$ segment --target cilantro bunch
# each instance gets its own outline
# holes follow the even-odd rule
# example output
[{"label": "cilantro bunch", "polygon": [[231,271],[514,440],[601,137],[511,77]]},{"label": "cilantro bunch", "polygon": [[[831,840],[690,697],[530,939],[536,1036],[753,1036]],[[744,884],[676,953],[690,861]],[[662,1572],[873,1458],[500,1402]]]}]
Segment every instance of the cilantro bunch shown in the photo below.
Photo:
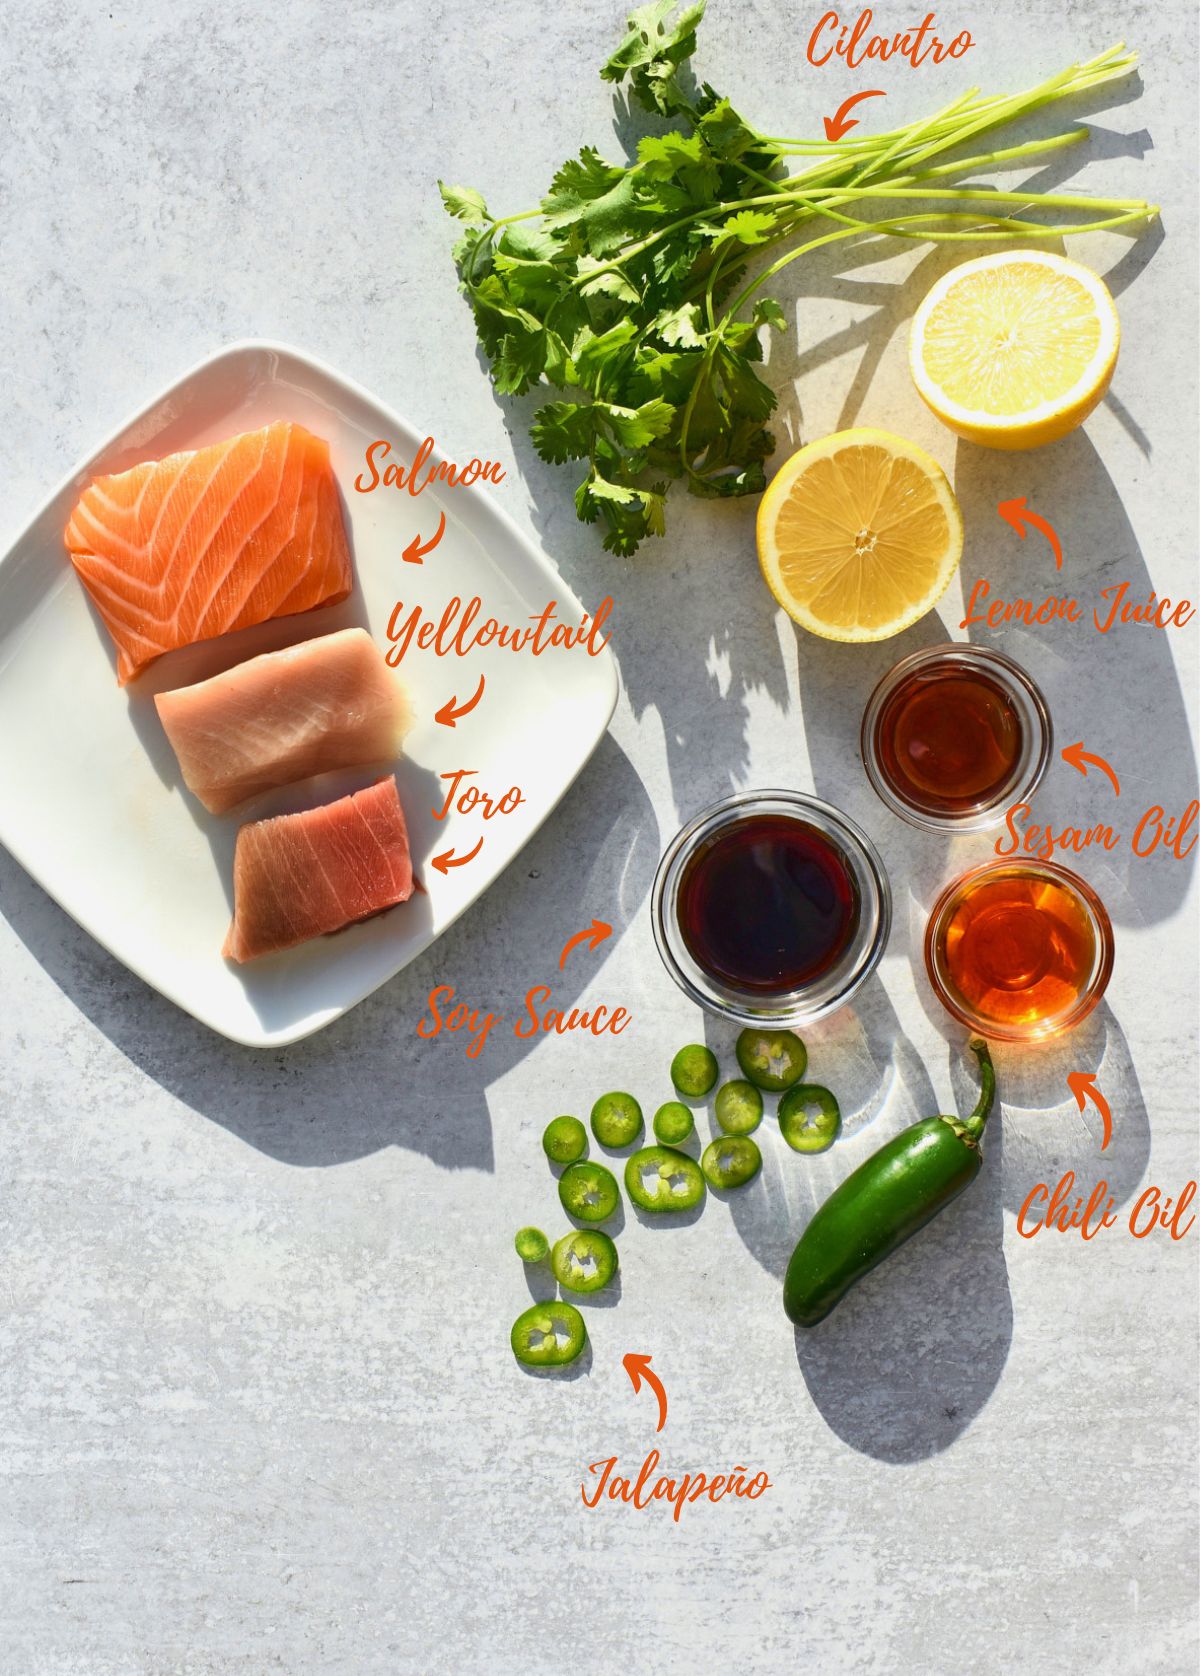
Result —
[{"label": "cilantro bunch", "polygon": [[[678,478],[699,497],[741,496],[762,491],[774,438],[767,425],[777,397],[760,375],[763,327],[786,327],[780,303],[756,292],[787,263],[826,243],[864,235],[929,240],[1025,240],[1143,222],[1156,212],[1147,203],[945,184],[950,177],[1027,158],[1087,138],[1081,129],[949,163],[930,160],[991,129],[1130,71],[1135,59],[1115,48],[1020,95],[983,98],[974,89],[931,117],[882,135],[806,141],[765,137],[708,85],[686,86],[703,0],[670,19],[675,0],[652,0],[629,16],[625,38],[600,72],[608,82],[628,82],[632,100],[674,126],[640,140],[635,160],[610,164],[590,145],[560,166],[537,210],[495,219],[476,190],[438,183],[448,212],[467,224],[453,255],[498,392],[515,395],[543,385],[562,393],[536,410],[530,433],[539,454],[550,462],[587,462],[574,499],[580,520],[602,525],[606,549],[631,555],[646,536],[664,534],[666,490]],[[1090,219],[1067,226],[1060,217],[1030,221],[1029,210],[1080,210]],[[801,230],[818,220],[826,225],[817,236],[797,240]],[[798,156],[809,166],[789,176],[786,160]],[[767,264],[764,255],[781,244],[785,252]]]}]

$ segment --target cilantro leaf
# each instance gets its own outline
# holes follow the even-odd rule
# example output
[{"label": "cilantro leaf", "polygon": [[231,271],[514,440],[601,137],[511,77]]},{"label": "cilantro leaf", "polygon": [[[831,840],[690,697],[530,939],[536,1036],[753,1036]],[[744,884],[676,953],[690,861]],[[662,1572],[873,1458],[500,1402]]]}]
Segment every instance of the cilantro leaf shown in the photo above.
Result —
[{"label": "cilantro leaf", "polygon": [[672,404],[660,398],[654,398],[638,407],[630,408],[611,403],[606,405],[605,418],[609,428],[625,447],[633,449],[641,448],[665,434],[670,429],[675,417],[675,409]]},{"label": "cilantro leaf", "polygon": [[578,262],[579,291],[582,297],[604,295],[635,304],[641,300],[641,295],[620,270],[589,255],[584,255]]},{"label": "cilantro leaf", "polygon": [[437,183],[443,203],[449,214],[459,219],[474,223],[485,223],[491,220],[483,197],[476,190],[456,185],[447,185],[439,179]]},{"label": "cilantro leaf", "polygon": [[776,299],[767,296],[756,301],[752,317],[754,328],[769,325],[780,331],[787,330],[787,321],[782,307]]},{"label": "cilantro leaf", "polygon": [[726,98],[721,98],[699,118],[697,129],[712,154],[725,161],[737,162],[751,153],[762,153],[765,162],[774,163],[775,158],[768,145],[757,132],[747,125]]},{"label": "cilantro leaf", "polygon": [[746,354],[723,345],[718,349],[715,359],[716,373],[724,393],[729,412],[756,419],[766,419],[774,409],[777,399],[774,393],[755,373]]},{"label": "cilantro leaf", "polygon": [[577,351],[575,358],[575,369],[579,382],[595,396],[615,398],[620,392],[620,382],[625,370],[625,364],[632,356],[632,344],[639,330],[633,319],[625,318],[603,333],[590,335]]},{"label": "cilantro leaf", "polygon": [[775,231],[777,218],[764,210],[744,209],[727,218],[721,226],[718,237],[723,240],[735,240],[746,245],[762,244]]},{"label": "cilantro leaf", "polygon": [[638,499],[637,491],[629,486],[608,481],[597,474],[593,474],[588,483],[588,492],[596,499],[616,502],[620,504],[630,504]]},{"label": "cilantro leaf", "polygon": [[572,212],[602,197],[611,190],[626,172],[622,167],[606,163],[594,147],[584,146],[577,157],[566,160],[552,178],[550,190],[542,200],[544,223],[548,228],[555,225],[556,214],[569,221]]},{"label": "cilantro leaf", "polygon": [[628,15],[626,36],[599,73],[603,79],[619,84],[629,74],[632,96],[645,108],[667,117],[690,109],[675,83],[676,70],[695,52],[697,27],[704,13],[704,0],[686,7],[672,24],[669,20],[675,0],[652,0]]},{"label": "cilantro leaf", "polygon": [[545,405],[537,411],[531,430],[531,438],[540,457],[550,462],[561,463],[569,459],[588,457],[594,438],[598,411],[592,404],[557,401]]},{"label": "cilantro leaf", "polygon": [[555,239],[545,230],[531,226],[530,222],[520,222],[505,227],[497,245],[497,253],[529,261],[553,261],[560,252]]},{"label": "cilantro leaf", "polygon": [[[664,135],[643,137],[638,147],[639,171],[643,178],[657,182],[676,182],[694,206],[712,202],[719,185],[719,173],[716,163],[699,134],[685,135],[673,132]],[[661,192],[657,195],[662,202],[664,196]]]},{"label": "cilantro leaf", "polygon": [[497,391],[502,394],[520,394],[527,390],[540,376],[545,364],[546,349],[544,332],[508,333],[503,337],[493,364],[493,378]]},{"label": "cilantro leaf", "polygon": [[[542,200],[543,228],[557,232],[577,228],[594,256],[600,256],[615,248],[628,233],[632,215],[637,205],[639,183],[636,171],[605,163],[593,147],[584,147],[577,158],[566,162],[554,177],[550,191]],[[652,214],[654,206],[645,205],[646,212]]]}]

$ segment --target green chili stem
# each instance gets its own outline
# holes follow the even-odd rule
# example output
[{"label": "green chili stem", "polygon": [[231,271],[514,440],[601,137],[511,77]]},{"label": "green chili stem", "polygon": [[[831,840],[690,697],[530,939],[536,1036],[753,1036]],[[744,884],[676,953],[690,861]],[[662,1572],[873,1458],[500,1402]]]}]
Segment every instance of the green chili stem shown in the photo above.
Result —
[{"label": "green chili stem", "polygon": [[975,1109],[963,1122],[963,1128],[968,1139],[977,1143],[982,1134],[993,1106],[996,1089],[995,1073],[987,1043],[981,1038],[975,1037],[969,1044],[978,1061],[981,1081],[980,1093]]}]

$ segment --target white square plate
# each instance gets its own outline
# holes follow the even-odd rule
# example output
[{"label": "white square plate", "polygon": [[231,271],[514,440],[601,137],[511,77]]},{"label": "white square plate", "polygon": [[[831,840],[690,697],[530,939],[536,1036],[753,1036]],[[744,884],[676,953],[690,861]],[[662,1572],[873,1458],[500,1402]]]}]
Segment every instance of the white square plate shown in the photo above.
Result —
[{"label": "white square plate", "polygon": [[[241,820],[326,800],[370,781],[371,773],[329,777],[317,787],[276,794],[225,817],[209,816],[185,790],[153,704],[153,692],[201,678],[255,653],[353,623],[363,623],[383,648],[396,600],[439,616],[450,598],[482,596],[484,617],[521,625],[555,599],[558,619],[578,624],[583,608],[550,564],[494,504],[495,490],[436,485],[413,497],[381,485],[367,495],[353,489],[371,441],[388,438],[394,460],[411,462],[423,436],[355,384],[288,347],[253,341],[220,351],[167,390],[70,474],[0,563],[0,840],[70,915],[139,976],[210,1027],[243,1044],[274,1047],[327,1026],[420,954],[484,891],[550,813],[602,738],[616,702],[617,678],[611,652],[549,651],[538,657],[493,646],[461,657],[411,649],[398,667],[417,714],[396,773],[423,895],[373,920],[247,967],[234,967],[219,952],[230,919],[233,844]],[[89,478],[277,420],[294,419],[328,440],[349,526],[357,582],[350,600],[329,610],[286,618],[165,656],[123,691],[116,683],[111,645],[67,559],[62,534],[77,496]],[[496,797],[517,784],[525,799],[512,814],[432,816],[447,788],[440,776],[460,768],[476,770],[470,782]],[[434,714],[452,696],[463,704],[483,676],[485,697],[450,730]],[[415,533],[428,540],[445,512],[446,532],[419,566],[400,557]],[[428,864],[441,851],[464,855],[484,837],[476,858],[443,874]]]}]

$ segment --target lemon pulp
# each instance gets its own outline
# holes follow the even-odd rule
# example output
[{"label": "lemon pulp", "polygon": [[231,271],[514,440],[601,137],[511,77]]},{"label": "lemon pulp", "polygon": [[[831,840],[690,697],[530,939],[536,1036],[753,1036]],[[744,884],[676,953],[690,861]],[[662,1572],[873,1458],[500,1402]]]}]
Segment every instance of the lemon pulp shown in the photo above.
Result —
[{"label": "lemon pulp", "polygon": [[847,641],[872,641],[890,637],[917,620],[944,593],[962,553],[962,521],[956,499],[941,468],[922,449],[886,432],[863,428],[834,434],[799,451],[777,472],[760,505],[757,533],[760,562],[766,581],[778,601],[799,624],[822,637]]},{"label": "lemon pulp", "polygon": [[1116,309],[1102,280],[1088,269],[1046,251],[997,252],[955,268],[933,287],[914,319],[910,354],[913,377],[922,398],[943,422],[965,438],[1004,449],[1029,448],[1058,438],[1077,427],[1103,396],[1111,378],[1120,342]]}]

